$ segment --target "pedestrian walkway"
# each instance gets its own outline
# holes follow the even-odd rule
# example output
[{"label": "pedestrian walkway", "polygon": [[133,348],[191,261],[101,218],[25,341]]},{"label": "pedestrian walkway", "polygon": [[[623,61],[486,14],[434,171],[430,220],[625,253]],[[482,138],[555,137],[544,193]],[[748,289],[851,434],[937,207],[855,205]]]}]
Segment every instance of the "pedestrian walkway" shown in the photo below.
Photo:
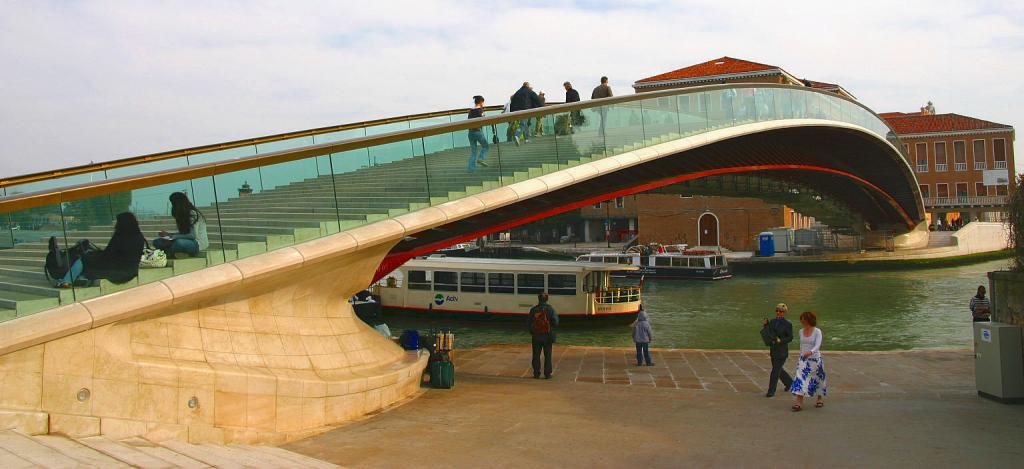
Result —
[{"label": "pedestrian walkway", "polygon": [[553,380],[535,380],[523,374],[529,362],[529,348],[510,344],[457,352],[456,386],[450,390],[431,390],[422,397],[377,416],[286,446],[291,451],[355,468],[400,467],[414,461],[417,467],[610,467],[1017,467],[1024,455],[1015,435],[1024,434],[1024,406],[1007,406],[977,397],[974,392],[972,354],[966,350],[937,350],[896,352],[825,352],[830,388],[825,408],[790,412],[791,398],[783,392],[769,400],[763,396],[770,361],[763,351],[655,350],[656,367],[636,368],[631,350],[582,347],[555,347],[556,368]]},{"label": "pedestrian walkway", "polygon": [[[562,381],[740,393],[764,393],[767,389],[767,377],[771,369],[767,351],[651,349],[655,367],[636,367],[635,348],[556,346],[554,350],[555,379]],[[899,394],[917,393],[968,394],[974,393],[973,366],[969,354],[961,349],[934,351],[876,352],[834,352],[825,354],[831,392],[850,393]],[[531,377],[530,363],[531,351],[527,345],[502,345],[484,347],[458,353],[456,373],[518,378]],[[792,369],[797,361],[795,352],[787,363],[787,368]],[[968,375],[970,380],[952,379]]]},{"label": "pedestrian walkway", "polygon": [[0,430],[0,467],[7,469],[24,468],[142,468],[150,469],[193,468],[216,468],[220,469],[263,468],[287,469],[296,468],[330,469],[338,466],[274,447],[269,446],[245,445],[192,444],[170,440],[158,443],[140,438],[118,440],[100,436],[72,439],[58,435],[38,435],[32,436],[12,430]]}]

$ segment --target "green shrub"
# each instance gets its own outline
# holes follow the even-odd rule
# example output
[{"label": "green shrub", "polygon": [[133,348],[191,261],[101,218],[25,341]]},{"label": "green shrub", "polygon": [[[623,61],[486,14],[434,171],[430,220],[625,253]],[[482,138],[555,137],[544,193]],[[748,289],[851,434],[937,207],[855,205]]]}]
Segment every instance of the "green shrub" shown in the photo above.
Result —
[{"label": "green shrub", "polygon": [[1016,184],[1008,198],[1007,205],[1008,219],[1010,234],[1010,241],[1014,254],[1014,265],[1013,269],[1017,271],[1024,271],[1024,173],[1017,176]]}]

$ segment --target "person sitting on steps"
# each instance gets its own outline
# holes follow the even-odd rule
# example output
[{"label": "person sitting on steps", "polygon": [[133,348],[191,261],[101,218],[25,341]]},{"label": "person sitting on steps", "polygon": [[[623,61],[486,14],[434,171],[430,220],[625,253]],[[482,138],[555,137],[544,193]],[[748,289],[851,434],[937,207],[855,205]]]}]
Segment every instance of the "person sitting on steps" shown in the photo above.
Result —
[{"label": "person sitting on steps", "polygon": [[60,288],[69,288],[80,277],[92,280],[107,279],[116,284],[125,283],[133,279],[138,275],[140,259],[147,242],[141,231],[137,220],[132,212],[124,212],[117,215],[113,234],[104,249],[85,253],[82,257],[74,261],[63,278],[57,281],[56,286]]},{"label": "person sitting on steps", "polygon": [[199,252],[206,250],[209,246],[205,217],[193,204],[184,192],[174,192],[169,197],[171,204],[171,214],[176,224],[177,232],[171,233],[164,231],[159,232],[160,238],[155,239],[152,243],[155,248],[165,251],[169,257],[179,259],[198,256]]}]

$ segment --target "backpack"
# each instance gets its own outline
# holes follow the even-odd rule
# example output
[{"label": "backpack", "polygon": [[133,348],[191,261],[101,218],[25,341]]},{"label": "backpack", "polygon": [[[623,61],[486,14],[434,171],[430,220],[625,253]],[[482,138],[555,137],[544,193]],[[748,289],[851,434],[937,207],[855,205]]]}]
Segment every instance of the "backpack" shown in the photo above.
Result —
[{"label": "backpack", "polygon": [[551,324],[549,314],[548,315],[549,309],[546,304],[538,308],[531,318],[530,329],[531,333],[536,334],[545,334],[551,332]]},{"label": "backpack", "polygon": [[95,245],[88,240],[81,240],[72,247],[65,249],[60,249],[58,240],[52,236],[48,239],[48,251],[44,266],[44,273],[50,282],[54,283],[63,278],[73,263],[87,253],[100,250]]}]

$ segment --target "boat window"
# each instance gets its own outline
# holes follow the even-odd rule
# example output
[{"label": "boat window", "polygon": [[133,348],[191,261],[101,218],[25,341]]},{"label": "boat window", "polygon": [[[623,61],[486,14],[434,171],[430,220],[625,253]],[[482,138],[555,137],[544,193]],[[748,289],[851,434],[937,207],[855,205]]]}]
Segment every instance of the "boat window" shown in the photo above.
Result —
[{"label": "boat window", "polygon": [[628,265],[632,263],[631,262],[630,257],[626,256],[623,256],[618,258],[618,263],[620,264],[624,264]]},{"label": "boat window", "polygon": [[723,256],[717,256],[715,257],[716,261],[716,264],[717,266],[721,266],[725,265],[724,258]]},{"label": "boat window", "polygon": [[591,293],[601,289],[606,289],[608,281],[608,276],[607,272],[590,272],[584,276],[584,292]]},{"label": "boat window", "polygon": [[510,273],[488,273],[488,287],[490,293],[514,293],[514,274]]},{"label": "boat window", "polygon": [[699,258],[689,258],[688,265],[690,267],[705,267],[704,262],[704,258],[703,258],[697,257]]},{"label": "boat window", "polygon": [[663,257],[656,257],[655,260],[655,266],[666,267],[671,266],[671,259],[668,257],[661,256]]},{"label": "boat window", "polygon": [[576,293],[576,275],[570,274],[548,274],[548,291],[550,295],[561,295],[574,296]]},{"label": "boat window", "polygon": [[536,294],[544,292],[544,274],[517,274],[517,294]]},{"label": "boat window", "polygon": [[685,267],[688,265],[687,262],[687,258],[681,258],[675,257],[677,258],[672,258],[671,265],[674,267]]},{"label": "boat window", "polygon": [[439,271],[434,271],[434,291],[458,291],[458,276],[457,272]]},{"label": "boat window", "polygon": [[590,262],[591,260],[592,259],[588,256],[580,256],[578,259],[578,261],[583,262]]},{"label": "boat window", "polygon": [[408,284],[408,290],[431,290],[432,288],[431,282],[427,277],[427,272],[420,270],[412,270],[408,272],[409,277]]},{"label": "boat window", "polygon": [[461,282],[461,292],[479,292],[481,293],[486,291],[486,275],[482,272],[460,272]]}]

